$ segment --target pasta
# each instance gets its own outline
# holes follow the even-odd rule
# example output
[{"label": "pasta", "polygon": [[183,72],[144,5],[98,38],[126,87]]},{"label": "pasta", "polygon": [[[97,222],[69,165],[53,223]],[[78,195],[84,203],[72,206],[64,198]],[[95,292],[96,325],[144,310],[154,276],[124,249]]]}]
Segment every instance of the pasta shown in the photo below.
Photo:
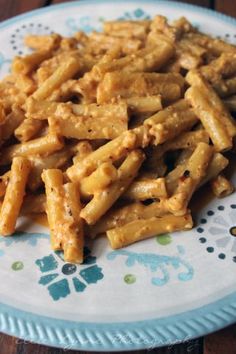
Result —
[{"label": "pasta", "polygon": [[153,217],[149,219],[139,220],[133,221],[122,226],[107,231],[107,236],[111,245],[111,247],[115,249],[123,247],[140,240],[145,239],[152,236],[156,234],[163,234],[167,232],[171,232],[186,229],[192,229],[192,223],[191,214],[186,215],[182,216],[167,215],[162,217]]},{"label": "pasta", "polygon": [[30,162],[23,157],[15,157],[12,162],[11,172],[9,182],[7,186],[6,191],[1,209],[0,216],[0,232],[3,236],[7,236],[13,233],[15,228],[16,221],[22,204],[28,175],[30,170]]},{"label": "pasta", "polygon": [[224,154],[230,150],[235,154],[236,124],[233,116],[236,111],[236,46],[201,33],[184,16],[170,24],[165,16],[157,15],[152,20],[134,21],[104,21],[103,32],[86,33],[78,32],[68,39],[56,33],[41,36],[29,35],[25,38],[25,44],[34,51],[30,55],[13,58],[11,73],[0,82],[0,195],[1,202],[0,219],[0,233],[5,237],[15,232],[18,215],[26,215],[34,219],[38,213],[46,213],[50,231],[51,249],[63,251],[65,262],[83,263],[84,257],[83,251],[87,235],[92,239],[105,234],[112,248],[117,249],[165,232],[171,232],[191,229],[194,224],[190,210],[192,197],[207,182],[214,195],[219,198],[226,197],[235,190],[226,170],[232,156]]},{"label": "pasta", "polygon": [[63,184],[63,174],[61,170],[57,169],[48,169],[43,171],[42,178],[45,184],[46,192],[46,209],[48,217],[48,220],[51,232],[51,244],[53,249],[58,250],[63,249],[64,253],[65,261],[71,262],[82,263],[83,259],[83,228],[82,226],[83,222],[80,216],[80,211],[81,207],[78,201],[79,200],[78,189],[71,183]]},{"label": "pasta", "polygon": [[221,198],[226,196],[230,194],[234,191],[234,187],[230,181],[223,176],[224,175],[219,174],[216,178],[211,181],[211,187],[213,192],[217,197]]},{"label": "pasta", "polygon": [[89,224],[94,224],[114,203],[125,191],[128,187],[136,175],[143,161],[144,157],[140,150],[134,150],[129,154],[119,168],[117,172],[118,176],[117,180],[114,181],[109,188],[105,188],[97,191],[94,195],[93,199],[82,209],[81,213],[81,217]]}]

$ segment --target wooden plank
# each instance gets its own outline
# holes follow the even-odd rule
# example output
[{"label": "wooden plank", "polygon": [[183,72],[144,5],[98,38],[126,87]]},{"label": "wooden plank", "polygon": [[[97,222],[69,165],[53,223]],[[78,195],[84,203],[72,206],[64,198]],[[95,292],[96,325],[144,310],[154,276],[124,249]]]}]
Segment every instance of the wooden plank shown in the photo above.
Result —
[{"label": "wooden plank", "polygon": [[15,0],[0,0],[0,21],[4,20],[28,11],[36,9],[45,5],[46,1],[44,0],[31,0],[27,1]]},{"label": "wooden plank", "polygon": [[205,348],[204,353],[207,354],[220,354],[225,353],[232,354],[236,354],[236,325],[233,325],[215,333],[208,335],[205,340]]},{"label": "wooden plank", "polygon": [[215,10],[222,12],[233,17],[236,17],[236,5],[235,0],[215,0]]},{"label": "wooden plank", "polygon": [[204,7],[211,8],[212,1],[210,0],[189,0],[185,1],[179,0],[174,0],[180,2],[184,2],[190,4],[196,5]]},{"label": "wooden plank", "polygon": [[[63,348],[65,349],[59,349],[36,344],[20,339],[6,335],[0,333],[0,353],[3,354],[66,354],[90,354],[95,352],[73,351],[68,347]],[[188,354],[186,353],[195,354],[203,354],[203,339],[194,339],[196,340],[189,341],[176,345],[170,345],[170,346],[157,349],[158,348],[151,348],[147,350],[140,350],[131,352],[134,354]],[[131,353],[126,351],[124,352],[117,352],[117,354],[129,354]],[[214,352],[214,354],[223,354],[218,352]],[[101,352],[101,354],[106,354],[105,352]]]},{"label": "wooden plank", "polygon": [[1,334],[0,337],[0,343],[1,353],[5,354],[9,353],[8,352],[12,354],[16,352],[17,343],[18,339],[17,338],[6,335]]}]

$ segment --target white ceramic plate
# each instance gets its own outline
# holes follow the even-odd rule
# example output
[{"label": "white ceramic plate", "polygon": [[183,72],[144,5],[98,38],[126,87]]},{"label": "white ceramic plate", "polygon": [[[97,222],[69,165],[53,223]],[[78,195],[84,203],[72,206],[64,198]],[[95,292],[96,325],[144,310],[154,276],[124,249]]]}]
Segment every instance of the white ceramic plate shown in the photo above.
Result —
[{"label": "white ceramic plate", "polygon": [[[196,216],[196,227],[191,231],[177,233],[147,240],[118,251],[112,251],[103,237],[87,247],[87,256],[85,264],[80,266],[65,263],[59,254],[52,252],[49,244],[48,229],[35,220],[21,219],[15,237],[0,238],[0,331],[32,341],[59,347],[88,350],[124,350],[155,347],[176,343],[211,332],[236,321],[236,199],[234,194],[222,200],[211,200]],[[224,37],[229,40],[236,42],[236,20],[205,9],[173,2],[159,1],[105,1],[93,1],[71,2],[34,11],[1,23],[0,74],[2,78],[8,71],[10,62],[14,55],[28,53],[23,44],[23,37],[28,33],[44,34],[53,31],[68,35],[80,29],[87,31],[100,30],[103,19],[145,19],[158,13],[166,15],[171,19],[185,16],[207,33]]]}]

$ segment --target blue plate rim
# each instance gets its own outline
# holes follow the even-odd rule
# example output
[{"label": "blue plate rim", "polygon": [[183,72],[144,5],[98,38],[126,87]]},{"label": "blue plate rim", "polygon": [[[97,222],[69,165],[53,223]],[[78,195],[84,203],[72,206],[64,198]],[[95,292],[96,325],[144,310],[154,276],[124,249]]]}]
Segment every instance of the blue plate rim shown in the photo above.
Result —
[{"label": "blue plate rim", "polygon": [[[202,336],[220,329],[235,322],[236,320],[236,291],[219,300],[204,306],[175,315],[166,317],[148,320],[129,322],[97,323],[92,323],[78,322],[52,318],[21,310],[6,304],[0,303],[0,330],[5,333],[16,336],[24,340],[46,345],[58,347],[66,349],[72,349],[92,351],[108,351],[137,350],[171,345],[187,341],[197,337]],[[192,11],[204,13],[236,26],[236,20],[233,18],[210,9],[199,6],[172,1],[154,0],[112,0],[115,2],[141,4],[149,3],[154,4],[161,3],[173,9],[175,7],[188,9]],[[51,12],[62,8],[83,6],[85,4],[89,4],[110,3],[110,0],[82,0],[59,4],[31,11],[4,21],[0,23],[0,28],[7,27],[20,21],[47,12]]]},{"label": "blue plate rim", "polygon": [[9,305],[0,303],[0,328],[3,333],[16,336],[26,341],[32,342],[65,349],[73,349],[91,351],[105,351],[110,352],[114,351],[131,350],[152,349],[158,347],[187,342],[193,339],[210,333],[232,324],[236,321],[236,291],[212,303],[178,314],[161,318],[129,322],[93,322],[82,322],[72,321],[48,317],[21,310]]},{"label": "blue plate rim", "polygon": [[[127,2],[132,3],[137,3],[141,4],[148,3],[156,4],[158,3],[166,5],[171,7],[184,8],[194,11],[199,12],[204,12],[210,16],[218,18],[231,24],[236,25],[236,19],[224,14],[211,9],[206,8],[201,6],[195,5],[179,2],[167,0],[113,0],[113,2],[121,3],[126,4]],[[89,4],[110,3],[110,0],[81,0],[77,1],[67,2],[64,3],[47,6],[18,15],[6,20],[0,21],[0,28],[3,28],[15,23],[24,19],[29,18],[35,15],[39,15],[46,12],[50,12],[56,9],[71,7],[76,7],[81,6],[84,4]]]}]

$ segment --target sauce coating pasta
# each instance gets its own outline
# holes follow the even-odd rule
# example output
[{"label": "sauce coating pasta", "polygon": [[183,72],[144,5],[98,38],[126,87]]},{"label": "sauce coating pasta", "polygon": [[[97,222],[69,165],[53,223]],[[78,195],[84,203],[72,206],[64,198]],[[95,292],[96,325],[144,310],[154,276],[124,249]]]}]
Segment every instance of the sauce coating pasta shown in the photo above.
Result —
[{"label": "sauce coating pasta", "polygon": [[104,23],[103,32],[87,34],[79,32],[69,39],[57,34],[39,36],[27,35],[24,43],[34,51],[30,55],[14,58],[10,74],[0,82],[0,166],[2,170],[0,181],[1,208],[0,213],[0,233],[4,236],[10,236],[15,230],[17,217],[31,213],[46,213],[50,231],[51,246],[53,250],[63,250],[65,262],[83,263],[83,247],[87,237],[94,238],[105,233],[112,248],[117,249],[162,233],[191,229],[194,225],[189,204],[192,197],[199,188],[208,182],[215,196],[221,198],[233,192],[234,188],[223,171],[230,162],[224,153],[230,150],[235,151],[236,124],[231,112],[236,112],[236,46],[211,37],[195,29],[187,19],[181,18],[170,24],[164,16],[158,15],[151,20],[137,21],[108,21]]}]

